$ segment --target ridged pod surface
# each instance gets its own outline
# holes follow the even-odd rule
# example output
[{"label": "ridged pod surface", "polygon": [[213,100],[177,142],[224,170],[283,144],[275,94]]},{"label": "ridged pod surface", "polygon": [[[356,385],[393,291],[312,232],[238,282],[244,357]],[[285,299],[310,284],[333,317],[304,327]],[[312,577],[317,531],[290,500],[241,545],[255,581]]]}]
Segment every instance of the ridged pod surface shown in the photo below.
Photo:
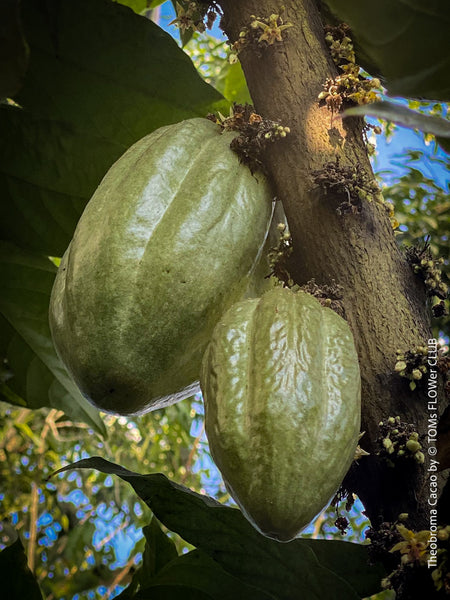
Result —
[{"label": "ridged pod surface", "polygon": [[50,325],[56,349],[83,394],[102,410],[125,414],[160,408],[190,395],[197,389],[201,360],[214,326],[224,311],[243,295],[265,238],[272,210],[271,195],[264,177],[250,172],[229,148],[233,133],[221,134],[218,126],[208,120],[197,118],[161,128],[136,143],[111,167],[88,204],[78,224],[73,239],[62,260],[53,289],[50,306]]},{"label": "ridged pod surface", "polygon": [[352,462],[357,444],[360,427],[360,377],[358,360],[351,331],[346,321],[306,293],[276,287],[259,298],[241,301],[227,311],[217,325],[203,360],[201,382],[206,414],[206,431],[212,455],[232,496],[253,525],[263,534],[281,541],[290,541],[323,509],[336,491]]}]

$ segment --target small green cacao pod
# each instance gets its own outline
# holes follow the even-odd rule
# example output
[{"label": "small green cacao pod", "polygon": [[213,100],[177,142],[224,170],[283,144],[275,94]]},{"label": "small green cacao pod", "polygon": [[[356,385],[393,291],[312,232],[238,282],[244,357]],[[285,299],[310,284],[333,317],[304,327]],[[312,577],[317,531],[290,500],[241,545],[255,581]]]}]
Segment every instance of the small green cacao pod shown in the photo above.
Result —
[{"label": "small green cacao pod", "polygon": [[102,410],[123,414],[130,414],[163,407],[197,392],[201,360],[214,326],[226,309],[243,297],[266,235],[272,211],[272,199],[266,179],[244,167],[229,146],[234,134],[221,132],[219,127],[207,119],[196,118],[161,128],[136,143],[111,167],[88,204],[78,224],[73,239],[62,260],[53,289],[50,307],[50,325],[56,349],[83,394]]},{"label": "small green cacao pod", "polygon": [[360,430],[360,376],[357,356],[352,335],[347,322],[306,293],[276,287],[257,299],[250,299],[239,302],[226,312],[215,328],[202,365],[201,386],[204,397],[206,430],[212,456],[220,471],[230,493],[251,523],[264,535],[282,541],[288,541],[296,536],[326,505],[341,483],[354,457]]}]

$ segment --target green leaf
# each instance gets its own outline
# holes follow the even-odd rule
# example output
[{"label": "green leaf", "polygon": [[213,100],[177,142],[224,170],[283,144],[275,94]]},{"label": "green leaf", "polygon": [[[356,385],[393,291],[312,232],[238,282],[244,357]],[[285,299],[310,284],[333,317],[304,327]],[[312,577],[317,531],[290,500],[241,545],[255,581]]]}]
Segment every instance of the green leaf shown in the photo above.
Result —
[{"label": "green leaf", "polygon": [[56,267],[47,259],[20,249],[6,242],[0,242],[0,331],[1,349],[11,369],[13,376],[7,383],[9,388],[16,394],[25,400],[28,408],[35,409],[46,406],[62,410],[73,420],[85,422],[105,436],[106,430],[97,410],[84,399],[57,356],[52,342],[48,321],[48,308],[50,295],[56,271]]},{"label": "green leaf", "polygon": [[0,383],[0,401],[7,402],[14,405],[26,408],[27,406],[26,402],[12,390],[4,383]]},{"label": "green leaf", "polygon": [[450,67],[450,56],[448,50],[448,33],[450,25],[450,5],[448,0],[380,0],[373,2],[362,2],[358,0],[326,0],[327,4],[340,20],[349,24],[352,29],[352,36],[363,51],[370,63],[375,64],[386,80],[385,84],[390,95],[446,100],[450,100],[450,81],[448,74]]},{"label": "green leaf", "polygon": [[30,63],[23,88],[15,99],[19,106],[0,105],[0,176],[1,238],[50,256],[61,256],[68,244],[82,210],[111,164],[132,144],[158,127],[217,110],[227,110],[227,104],[216,90],[202,80],[189,58],[169,35],[152,22],[135,14],[126,7],[109,0],[23,0],[22,17],[26,35],[31,51]]},{"label": "green leaf", "polygon": [[363,600],[396,600],[396,594],[394,590],[390,589],[388,589],[373,595],[367,598],[363,598]]},{"label": "green leaf", "polygon": [[328,568],[339,575],[354,587],[360,597],[371,594],[380,589],[381,584],[381,580],[385,575],[383,571],[379,566],[373,567],[368,567],[368,560],[367,547],[359,544],[343,542],[338,540],[310,540],[314,552],[321,565]]},{"label": "green leaf", "polygon": [[171,598],[175,591],[180,593],[180,587],[191,593],[195,590],[217,600],[233,600],[237,597],[244,597],[248,600],[273,600],[273,597],[251,586],[247,586],[237,579],[227,573],[211,558],[197,550],[178,557],[176,552],[175,545],[169,537],[163,533],[157,519],[153,517],[150,525],[143,528],[146,542],[142,566],[133,578],[131,583],[118,598],[122,600],[152,598],[154,593],[163,587]]},{"label": "green leaf", "polygon": [[[113,1],[128,7],[138,14],[142,13],[146,9],[159,5],[149,0],[113,0]],[[162,1],[158,3],[161,3],[166,0],[162,0]]]},{"label": "green leaf", "polygon": [[[168,563],[178,556],[175,544],[161,529],[160,525],[157,519],[153,516],[151,523],[142,529],[147,542],[143,557],[143,573],[145,577],[152,576],[156,574]],[[140,583],[143,587],[145,584],[145,580]]]},{"label": "green leaf", "polygon": [[252,104],[252,100],[249,92],[244,74],[240,63],[229,64],[227,61],[222,68],[220,73],[216,80],[215,85],[216,89],[223,94],[224,97],[231,102],[243,104],[247,103]]},{"label": "green leaf", "polygon": [[[193,492],[186,488],[170,481],[161,474],[139,475],[98,457],[80,461],[60,470],[76,468],[95,468],[109,474],[115,474],[131,484],[137,493],[148,505],[162,523],[190,543],[209,555],[226,571],[246,584],[266,591],[281,600],[303,599],[352,600],[360,599],[362,593],[376,593],[379,589],[379,583],[383,575],[380,569],[368,566],[367,546],[339,542],[330,545],[328,541],[300,539],[284,544],[266,538],[259,534],[238,510],[223,506],[213,499]],[[342,560],[348,550],[351,560]]]},{"label": "green leaf", "polygon": [[355,116],[362,116],[366,115],[388,120],[412,129],[416,129],[439,136],[450,138],[450,121],[436,116],[427,115],[392,102],[382,101],[347,109],[344,113],[344,117]]},{"label": "green leaf", "polygon": [[0,22],[2,25],[0,28],[0,100],[13,96],[18,92],[22,84],[28,64],[29,49],[23,34],[19,9],[19,0],[3,0],[0,4]]},{"label": "green leaf", "polygon": [[239,597],[248,600],[276,600],[275,596],[268,594],[260,589],[245,584],[225,571],[211,558],[201,551],[195,550],[179,557],[171,562],[154,577],[149,586],[143,589],[135,596],[136,600],[153,599],[153,592],[161,586],[167,586],[167,588],[183,586],[187,590],[194,590],[215,600],[234,600]]},{"label": "green leaf", "polygon": [[2,597],[6,600],[42,600],[42,595],[37,582],[27,564],[27,560],[21,540],[18,538],[15,542],[0,552],[0,569],[1,591]]}]

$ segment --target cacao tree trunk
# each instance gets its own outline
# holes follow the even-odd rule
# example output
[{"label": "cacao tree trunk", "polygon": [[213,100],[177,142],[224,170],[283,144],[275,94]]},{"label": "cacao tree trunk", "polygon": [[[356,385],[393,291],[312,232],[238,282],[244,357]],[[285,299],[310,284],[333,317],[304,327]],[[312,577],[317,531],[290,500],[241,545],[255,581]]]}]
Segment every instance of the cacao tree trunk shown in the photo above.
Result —
[{"label": "cacao tree trunk", "polygon": [[[347,483],[360,497],[374,527],[383,520],[396,520],[400,512],[410,513],[416,529],[426,528],[429,521],[427,474],[427,457],[423,466],[415,465],[408,472],[398,468],[389,468],[377,456],[380,420],[399,415],[403,421],[414,424],[418,433],[427,433],[426,390],[424,384],[411,393],[407,380],[393,373],[397,349],[406,350],[425,344],[431,336],[424,288],[399,249],[385,208],[375,201],[363,203],[361,214],[337,215],[336,208],[341,200],[315,186],[312,173],[338,157],[340,166],[357,165],[373,178],[362,134],[362,121],[358,119],[344,120],[318,104],[318,96],[326,79],[336,77],[337,71],[327,47],[317,4],[312,0],[284,0],[283,21],[294,25],[283,32],[283,42],[276,42],[260,52],[254,47],[244,47],[239,54],[256,112],[292,129],[285,140],[271,144],[266,153],[264,162],[271,178],[276,196],[283,203],[293,240],[294,250],[291,274],[295,282],[301,285],[314,278],[317,284],[331,284],[333,280],[343,287],[343,302],[346,317],[353,331],[359,357],[362,381],[362,430],[366,432],[360,445],[370,453],[351,469]],[[222,27],[232,43],[239,38],[239,34],[252,20],[251,15],[268,17],[279,9],[269,0],[220,0],[223,10]]]}]

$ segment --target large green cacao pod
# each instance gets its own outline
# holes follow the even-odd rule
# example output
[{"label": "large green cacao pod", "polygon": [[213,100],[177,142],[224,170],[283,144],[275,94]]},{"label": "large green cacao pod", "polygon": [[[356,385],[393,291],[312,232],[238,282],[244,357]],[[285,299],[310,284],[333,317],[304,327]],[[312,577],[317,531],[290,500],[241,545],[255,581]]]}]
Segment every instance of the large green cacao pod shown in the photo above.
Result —
[{"label": "large green cacao pod", "polygon": [[272,210],[271,194],[264,177],[250,172],[229,148],[233,133],[221,133],[219,127],[208,120],[198,118],[161,128],[136,143],[111,167],[84,211],[71,243],[62,260],[53,289],[50,308],[50,325],[56,349],[83,394],[102,410],[128,414],[159,408],[192,394],[197,389],[201,360],[214,326],[224,311],[243,295],[265,238]]},{"label": "large green cacao pod", "polygon": [[230,493],[252,524],[265,535],[283,541],[289,541],[310,522],[326,505],[336,491],[352,462],[357,444],[360,426],[360,378],[358,360],[351,332],[345,320],[304,292],[294,293],[287,289],[275,288],[259,298],[241,301],[228,310],[216,326],[202,364],[201,385],[205,403],[206,430],[211,452]]}]

